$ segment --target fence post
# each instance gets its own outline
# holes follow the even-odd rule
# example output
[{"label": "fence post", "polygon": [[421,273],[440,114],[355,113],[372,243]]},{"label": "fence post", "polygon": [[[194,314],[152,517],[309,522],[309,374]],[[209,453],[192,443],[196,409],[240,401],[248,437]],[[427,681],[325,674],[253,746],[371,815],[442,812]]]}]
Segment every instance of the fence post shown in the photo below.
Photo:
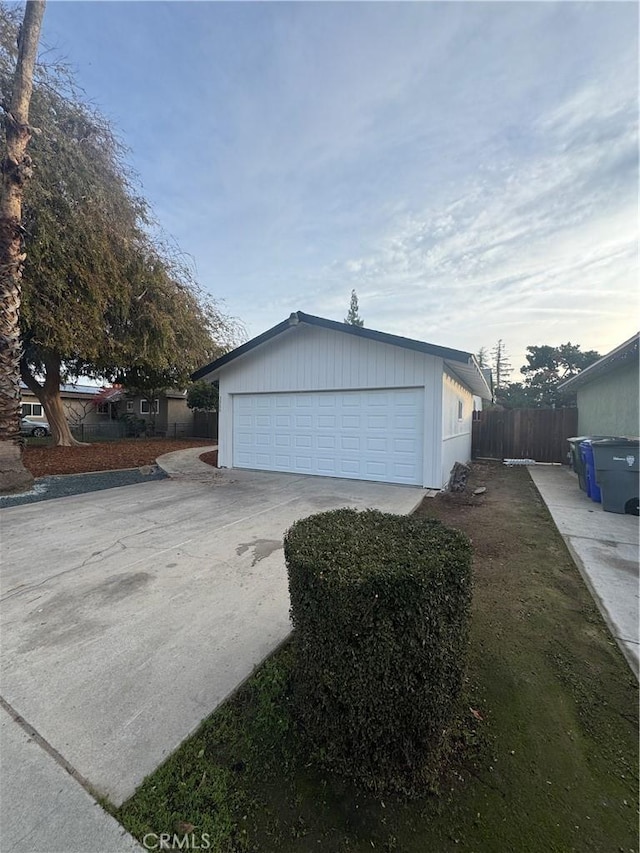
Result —
[{"label": "fence post", "polygon": [[80,425],[81,429],[81,441],[84,441],[84,424],[82,421]]}]

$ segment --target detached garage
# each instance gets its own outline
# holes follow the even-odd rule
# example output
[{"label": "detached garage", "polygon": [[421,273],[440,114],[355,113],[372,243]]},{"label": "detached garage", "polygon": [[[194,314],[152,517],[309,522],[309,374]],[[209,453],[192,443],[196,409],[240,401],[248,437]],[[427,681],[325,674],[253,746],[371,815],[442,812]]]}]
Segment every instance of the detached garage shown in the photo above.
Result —
[{"label": "detached garage", "polygon": [[297,312],[270,330],[197,371],[192,378],[219,382],[220,398],[218,464],[222,467],[244,468],[366,480],[441,488],[447,481],[454,462],[470,460],[473,395],[490,398],[490,389],[472,354]]}]

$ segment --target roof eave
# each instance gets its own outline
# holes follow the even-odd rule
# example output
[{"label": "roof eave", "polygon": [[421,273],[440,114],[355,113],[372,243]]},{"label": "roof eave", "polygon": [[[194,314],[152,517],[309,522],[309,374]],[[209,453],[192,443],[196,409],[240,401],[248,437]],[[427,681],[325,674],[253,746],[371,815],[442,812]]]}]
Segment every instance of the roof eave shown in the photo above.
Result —
[{"label": "roof eave", "polygon": [[301,324],[320,327],[389,345],[420,352],[454,362],[464,364],[474,364],[480,378],[478,388],[482,387],[484,393],[491,397],[490,389],[481,373],[474,356],[470,353],[386,333],[364,327],[359,327],[306,314],[299,311],[293,313],[285,320],[265,332],[194,372],[190,378],[195,381],[206,377],[212,380],[218,376],[221,369],[234,360],[245,355],[279,335]]},{"label": "roof eave", "polygon": [[608,373],[625,362],[630,364],[630,359],[635,356],[637,362],[640,337],[639,332],[578,374],[562,383],[557,388],[563,393],[573,393],[583,386]]}]

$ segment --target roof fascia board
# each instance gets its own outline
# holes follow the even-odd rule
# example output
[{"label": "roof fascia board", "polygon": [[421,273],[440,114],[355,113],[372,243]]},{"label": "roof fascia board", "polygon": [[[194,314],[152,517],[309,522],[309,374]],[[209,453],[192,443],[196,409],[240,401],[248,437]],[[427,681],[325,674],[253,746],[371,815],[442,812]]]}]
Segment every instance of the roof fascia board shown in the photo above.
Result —
[{"label": "roof fascia board", "polygon": [[415,351],[441,358],[468,364],[475,363],[475,357],[470,353],[427,343],[366,328],[355,326],[299,312],[293,313],[290,317],[253,339],[194,372],[191,377],[194,381],[210,375],[231,362],[301,323],[312,326],[316,326],[385,344]]}]

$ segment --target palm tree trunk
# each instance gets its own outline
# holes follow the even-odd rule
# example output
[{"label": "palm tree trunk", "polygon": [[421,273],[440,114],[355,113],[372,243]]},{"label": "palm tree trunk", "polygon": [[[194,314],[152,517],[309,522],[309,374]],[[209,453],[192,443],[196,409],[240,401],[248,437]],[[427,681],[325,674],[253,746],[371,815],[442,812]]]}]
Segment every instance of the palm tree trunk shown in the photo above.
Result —
[{"label": "palm tree trunk", "polygon": [[1,164],[2,178],[2,189],[0,197],[0,492],[27,490],[33,482],[33,477],[23,465],[21,454],[22,445],[19,440],[20,426],[20,371],[21,343],[19,322],[22,270],[26,255],[23,251],[21,229],[23,188],[31,173],[31,161],[26,151],[33,129],[29,127],[29,109],[38,44],[45,4],[43,0],[28,0],[18,46],[18,55],[9,107],[5,106],[4,122],[6,138],[6,152]]}]

